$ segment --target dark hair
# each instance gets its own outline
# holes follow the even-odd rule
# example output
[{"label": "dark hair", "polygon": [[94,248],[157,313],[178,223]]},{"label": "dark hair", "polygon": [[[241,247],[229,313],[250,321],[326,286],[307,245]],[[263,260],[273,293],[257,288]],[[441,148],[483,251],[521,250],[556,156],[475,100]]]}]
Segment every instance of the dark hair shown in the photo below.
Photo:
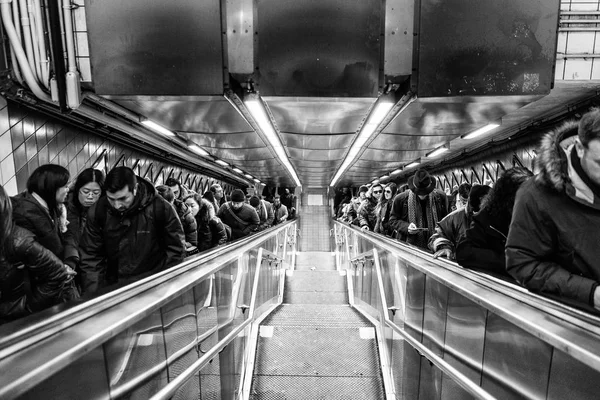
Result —
[{"label": "dark hair", "polygon": [[408,184],[404,184],[402,185],[398,188],[397,193],[402,193],[408,190],[409,188]]},{"label": "dark hair", "polygon": [[137,183],[137,180],[134,172],[131,168],[123,166],[113,168],[106,177],[104,191],[113,193],[128,187],[132,193]]},{"label": "dark hair", "polygon": [[463,198],[467,199],[471,190],[472,186],[470,183],[466,182],[463,183],[462,182],[458,188],[458,195]]},{"label": "dark hair", "polygon": [[12,209],[11,201],[1,184],[0,187],[0,260],[6,256],[6,255],[12,247],[12,232],[13,228]]},{"label": "dark hair", "polygon": [[221,187],[222,190],[222,188],[220,184],[216,183],[211,185],[209,190],[214,193],[216,192],[216,188],[219,187]]},{"label": "dark hair", "polygon": [[56,193],[59,188],[66,186],[69,181],[70,177],[69,171],[65,168],[59,165],[53,164],[45,164],[34,170],[34,171],[28,179],[26,185],[28,193],[35,193],[43,199],[47,204],[51,216],[53,217],[57,215]]},{"label": "dark hair", "polygon": [[498,228],[505,229],[503,232],[507,232],[512,216],[512,212],[514,205],[517,191],[523,183],[533,176],[532,172],[524,168],[515,167],[507,170],[500,176],[487,196],[484,197],[481,204],[481,210],[486,209],[491,218],[502,224]]},{"label": "dark hair", "polygon": [[157,193],[170,203],[171,203],[175,200],[174,194],[171,188],[167,185],[160,185],[156,187]]},{"label": "dark hair", "polygon": [[215,201],[214,193],[210,190],[204,193],[202,197],[205,199],[209,200],[212,203],[216,202]]},{"label": "dark hair", "polygon": [[578,129],[578,135],[579,139],[583,146],[587,148],[590,141],[596,139],[600,139],[600,108],[594,106],[590,111],[584,114],[579,122]]},{"label": "dark hair", "polygon": [[468,203],[471,208],[474,212],[479,212],[481,208],[481,203],[483,198],[491,191],[491,187],[487,185],[475,184],[474,183],[469,194]]},{"label": "dark hair", "polygon": [[[381,197],[379,203],[382,204],[388,201],[392,201],[397,191],[397,186],[394,182],[390,182],[385,186],[383,195]],[[385,197],[385,189],[386,189],[389,188],[391,189],[391,196],[390,200],[387,200]]]},{"label": "dark hair", "polygon": [[72,189],[73,195],[73,202],[77,208],[82,208],[78,195],[81,188],[87,184],[91,182],[96,182],[100,187],[102,192],[101,195],[105,194],[104,193],[104,180],[105,180],[103,172],[97,169],[87,168],[82,171],[78,176]]}]

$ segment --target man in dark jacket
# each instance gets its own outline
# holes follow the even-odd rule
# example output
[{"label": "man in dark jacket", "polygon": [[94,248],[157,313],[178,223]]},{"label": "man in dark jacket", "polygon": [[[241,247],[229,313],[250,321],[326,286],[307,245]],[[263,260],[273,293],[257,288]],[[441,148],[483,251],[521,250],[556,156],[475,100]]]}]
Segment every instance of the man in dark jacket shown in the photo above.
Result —
[{"label": "man in dark jacket", "polygon": [[373,231],[377,220],[376,208],[381,198],[383,192],[383,188],[381,184],[374,184],[371,188],[367,193],[366,198],[362,202],[357,212],[360,226],[363,231]]},{"label": "man in dark jacket", "polygon": [[106,195],[90,208],[86,225],[80,245],[81,255],[81,267],[85,292],[95,292],[99,287],[123,281],[138,280],[178,264],[183,261],[185,253],[185,241],[182,225],[173,207],[157,193],[151,183],[140,177],[136,177],[132,169],[127,167],[118,167],[110,171],[105,180]]},{"label": "man in dark jacket", "polygon": [[399,194],[394,198],[390,215],[390,227],[397,232],[397,239],[419,247],[426,250],[428,241],[435,231],[435,225],[447,215],[448,206],[446,194],[435,189],[436,181],[427,171],[420,169],[408,180],[409,190]]},{"label": "man in dark jacket", "polygon": [[224,203],[220,208],[217,215],[221,220],[231,228],[231,239],[234,240],[251,234],[257,231],[260,224],[260,221],[258,215],[253,207],[249,204],[245,202],[245,196],[243,190],[237,189],[232,192],[231,201]]},{"label": "man in dark jacket", "polygon": [[600,310],[600,247],[599,243],[600,221],[600,109],[595,109],[583,116],[579,124],[570,122],[545,136],[541,144],[538,160],[541,171],[536,177],[525,184],[518,192],[506,248],[506,270],[522,284],[532,291],[559,296],[567,300],[588,304]]},{"label": "man in dark jacket", "polygon": [[274,215],[273,208],[272,204],[265,200],[261,199],[257,196],[252,196],[250,199],[250,205],[254,208],[258,215],[260,221],[259,230],[263,230],[268,228],[273,225]]}]

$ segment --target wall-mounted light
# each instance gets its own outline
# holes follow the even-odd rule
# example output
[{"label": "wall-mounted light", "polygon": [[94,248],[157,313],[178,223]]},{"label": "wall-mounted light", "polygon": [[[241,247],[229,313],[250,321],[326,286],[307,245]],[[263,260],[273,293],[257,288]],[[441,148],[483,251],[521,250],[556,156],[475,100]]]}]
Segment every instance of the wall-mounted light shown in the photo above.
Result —
[{"label": "wall-mounted light", "polygon": [[443,145],[439,147],[427,154],[426,155],[427,158],[433,158],[438,156],[448,151],[449,149],[450,148],[446,145]]},{"label": "wall-mounted light", "polygon": [[222,160],[218,159],[216,160],[215,161],[215,162],[225,167],[229,167],[229,164],[226,162]]},{"label": "wall-mounted light", "polygon": [[259,179],[255,178],[252,180],[257,183],[260,183],[261,181]]},{"label": "wall-mounted light", "polygon": [[233,171],[240,174],[243,174],[243,171],[236,167],[235,168],[234,166]]},{"label": "wall-mounted light", "polygon": [[394,175],[398,174],[402,172],[402,168],[399,168],[391,172],[392,175]]},{"label": "wall-mounted light", "polygon": [[390,178],[391,177],[387,174],[382,175],[379,179],[382,180],[386,180]]},{"label": "wall-mounted light", "polygon": [[257,93],[249,93],[244,99],[244,104],[254,120],[273,148],[280,161],[285,167],[291,175],[297,186],[302,186],[295,170],[291,164],[284,149],[281,141],[267,112],[266,107],[262,100]]},{"label": "wall-mounted light", "polygon": [[253,176],[249,174],[244,174],[245,177],[249,179],[253,179]]},{"label": "wall-mounted light", "polygon": [[403,168],[405,169],[412,168],[417,166],[421,164],[420,163],[419,161],[414,161],[410,163]]},{"label": "wall-mounted light", "polygon": [[168,129],[158,124],[153,121],[146,119],[142,119],[140,122],[145,126],[150,129],[160,134],[167,136],[172,137],[176,136],[175,133]]},{"label": "wall-mounted light", "polygon": [[491,123],[466,134],[461,136],[462,139],[472,139],[476,137],[480,136],[500,126],[500,124],[496,123]]},{"label": "wall-mounted light", "polygon": [[195,153],[201,156],[206,157],[210,156],[210,154],[198,145],[197,144],[188,142],[188,148]]}]

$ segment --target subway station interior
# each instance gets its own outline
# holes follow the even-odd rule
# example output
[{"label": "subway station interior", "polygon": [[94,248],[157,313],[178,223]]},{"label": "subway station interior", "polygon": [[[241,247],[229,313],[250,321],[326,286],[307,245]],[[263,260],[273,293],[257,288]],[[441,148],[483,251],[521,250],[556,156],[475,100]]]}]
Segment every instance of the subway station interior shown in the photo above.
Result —
[{"label": "subway station interior", "polygon": [[187,257],[182,264],[101,295],[53,307],[0,326],[0,399],[228,399],[251,400],[314,399],[595,399],[600,391],[600,314],[590,307],[566,303],[477,270],[471,270],[400,241],[334,220],[334,198],[341,187],[356,192],[361,185],[404,183],[419,169],[426,169],[443,193],[465,182],[491,185],[511,166],[539,172],[538,149],[542,136],[600,104],[600,0],[174,0],[0,0],[2,44],[0,48],[0,183],[10,197],[26,190],[28,178],[37,167],[50,163],[65,166],[73,178],[90,166],[105,172],[123,165],[157,186],[173,177],[198,194],[219,183],[227,196],[237,189],[259,196],[289,188],[296,198],[296,218],[242,239]]}]

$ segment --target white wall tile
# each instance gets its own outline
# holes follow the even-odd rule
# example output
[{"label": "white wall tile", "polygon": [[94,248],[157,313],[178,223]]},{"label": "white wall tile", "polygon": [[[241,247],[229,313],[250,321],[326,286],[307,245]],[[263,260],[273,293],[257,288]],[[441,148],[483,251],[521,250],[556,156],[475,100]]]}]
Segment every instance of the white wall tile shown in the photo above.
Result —
[{"label": "white wall tile", "polygon": [[10,154],[11,154],[12,148],[12,141],[10,133],[10,131],[8,131],[4,133],[0,133],[0,161],[4,159]]},{"label": "white wall tile", "polygon": [[11,155],[7,157],[3,160],[0,163],[0,168],[2,171],[3,181],[4,183],[10,179],[15,176],[16,172],[15,171],[14,159],[12,155],[11,153]]},{"label": "white wall tile", "polygon": [[8,182],[3,185],[6,192],[9,196],[14,196],[18,194],[17,184],[16,179],[16,177],[12,177]]},{"label": "white wall tile", "polygon": [[592,59],[583,60],[585,59],[569,59],[565,61],[565,65],[564,80],[589,80],[591,77]]},{"label": "white wall tile", "polygon": [[591,54],[594,50],[594,46],[595,32],[568,32],[567,44],[567,48],[566,50],[567,54],[580,54],[584,53]]}]

